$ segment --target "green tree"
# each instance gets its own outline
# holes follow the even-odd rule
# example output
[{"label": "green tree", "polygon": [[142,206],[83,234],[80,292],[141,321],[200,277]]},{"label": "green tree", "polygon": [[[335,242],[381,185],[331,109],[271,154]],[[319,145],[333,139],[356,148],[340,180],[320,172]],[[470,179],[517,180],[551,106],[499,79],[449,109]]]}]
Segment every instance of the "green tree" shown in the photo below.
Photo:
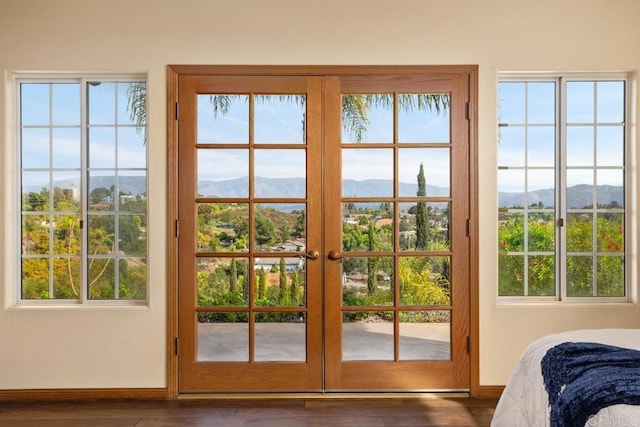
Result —
[{"label": "green tree", "polygon": [[290,293],[290,301],[292,305],[299,305],[301,296],[300,293],[300,280],[299,276],[297,272],[293,272],[292,275]]},{"label": "green tree", "polygon": [[238,274],[237,269],[236,260],[232,258],[230,266],[229,277],[229,292],[232,293],[236,293],[237,291],[237,286]]},{"label": "green tree", "polygon": [[287,283],[286,264],[284,258],[281,258],[279,264],[279,291],[278,300],[279,304],[284,305],[288,305],[288,298],[289,296],[287,290]]},{"label": "green tree", "polygon": [[270,219],[265,216],[261,215],[256,215],[255,220],[255,231],[256,229],[255,237],[256,243],[261,246],[264,245],[269,246],[275,243],[277,238],[276,234],[275,225]]},{"label": "green tree", "polygon": [[[369,256],[367,259],[367,291],[369,295],[373,295],[377,289],[378,258],[373,256]],[[373,255],[373,253],[377,248],[377,241],[376,230],[373,222],[370,222],[368,228],[368,251],[372,252],[370,255]]]},{"label": "green tree", "polygon": [[[426,250],[427,248],[428,220],[425,202],[418,202],[416,209],[416,242],[415,246],[416,250]],[[417,196],[422,197],[426,196],[426,183],[423,164],[421,162],[419,170],[419,173],[417,177],[418,185]]]},{"label": "green tree", "polygon": [[267,289],[267,275],[265,270],[263,266],[262,266],[259,271],[258,284],[257,295],[257,299],[260,300],[264,299],[266,297]]}]

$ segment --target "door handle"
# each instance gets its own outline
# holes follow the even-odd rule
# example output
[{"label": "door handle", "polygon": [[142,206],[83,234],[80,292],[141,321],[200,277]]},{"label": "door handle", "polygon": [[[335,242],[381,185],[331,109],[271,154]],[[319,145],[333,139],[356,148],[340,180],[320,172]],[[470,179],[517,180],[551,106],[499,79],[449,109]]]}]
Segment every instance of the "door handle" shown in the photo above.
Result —
[{"label": "door handle", "polygon": [[343,256],[339,251],[335,250],[331,250],[328,254],[328,259],[334,261],[340,260],[344,257]]},{"label": "door handle", "polygon": [[311,260],[315,260],[319,258],[319,252],[315,250],[311,250],[311,251],[302,254],[301,256],[307,259]]}]

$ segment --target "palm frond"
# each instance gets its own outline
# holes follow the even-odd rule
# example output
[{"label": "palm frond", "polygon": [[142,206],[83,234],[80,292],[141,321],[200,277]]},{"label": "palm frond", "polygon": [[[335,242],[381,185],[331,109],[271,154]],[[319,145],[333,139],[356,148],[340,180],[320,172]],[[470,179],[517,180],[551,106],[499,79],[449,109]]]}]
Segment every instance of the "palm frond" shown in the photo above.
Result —
[{"label": "palm frond", "polygon": [[127,107],[130,119],[137,125],[136,132],[137,134],[144,133],[144,143],[146,146],[147,138],[147,134],[146,130],[147,122],[147,99],[146,82],[132,82],[127,84]]}]

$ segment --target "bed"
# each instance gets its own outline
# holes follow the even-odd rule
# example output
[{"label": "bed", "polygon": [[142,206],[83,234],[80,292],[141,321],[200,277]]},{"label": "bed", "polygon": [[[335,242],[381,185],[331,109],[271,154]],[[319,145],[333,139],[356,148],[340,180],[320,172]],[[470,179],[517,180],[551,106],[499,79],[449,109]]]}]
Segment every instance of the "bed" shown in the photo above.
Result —
[{"label": "bed", "polygon": [[[549,350],[563,343],[596,343],[636,350],[640,350],[640,329],[595,329],[566,332],[545,336],[531,343],[515,366],[513,371],[496,408],[492,422],[492,427],[539,426],[550,426],[550,414],[548,393],[545,389],[541,366],[541,362]],[[640,426],[640,406],[624,404],[616,404],[602,409],[589,419],[586,425],[619,426]]]}]

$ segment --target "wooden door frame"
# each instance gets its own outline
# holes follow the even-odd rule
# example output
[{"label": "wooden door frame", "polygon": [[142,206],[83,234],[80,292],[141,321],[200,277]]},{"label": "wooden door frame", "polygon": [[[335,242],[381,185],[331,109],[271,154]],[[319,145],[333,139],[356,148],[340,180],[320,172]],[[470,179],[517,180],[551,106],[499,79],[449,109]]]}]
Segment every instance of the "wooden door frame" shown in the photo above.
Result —
[{"label": "wooden door frame", "polygon": [[167,397],[172,400],[179,397],[177,344],[178,330],[178,241],[177,237],[178,199],[178,84],[180,76],[193,75],[215,76],[220,75],[256,75],[275,76],[298,75],[333,75],[338,76],[357,75],[416,74],[465,74],[469,80],[469,177],[470,257],[469,261],[470,275],[470,355],[471,359],[470,374],[470,394],[475,397],[481,394],[479,382],[479,284],[478,223],[477,135],[478,65],[464,65],[356,66],[291,66],[253,65],[249,66],[237,65],[167,65],[167,217],[166,221],[167,245],[167,336],[166,352],[167,358]]}]

